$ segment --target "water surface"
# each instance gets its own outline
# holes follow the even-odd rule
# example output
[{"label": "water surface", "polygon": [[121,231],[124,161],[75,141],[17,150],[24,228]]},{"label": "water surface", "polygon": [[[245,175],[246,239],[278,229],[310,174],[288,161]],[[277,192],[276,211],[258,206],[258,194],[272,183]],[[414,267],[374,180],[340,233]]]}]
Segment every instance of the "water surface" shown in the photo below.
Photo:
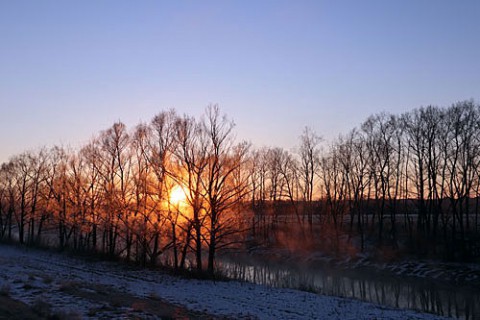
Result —
[{"label": "water surface", "polygon": [[322,266],[299,267],[292,263],[281,263],[261,260],[257,258],[242,258],[236,257],[222,257],[219,261],[219,267],[223,273],[232,279],[270,286],[304,290],[327,295],[352,298],[392,307],[404,309],[409,309],[462,319],[480,319],[480,289],[448,285],[434,279],[380,274],[363,270],[335,270],[330,267]]}]

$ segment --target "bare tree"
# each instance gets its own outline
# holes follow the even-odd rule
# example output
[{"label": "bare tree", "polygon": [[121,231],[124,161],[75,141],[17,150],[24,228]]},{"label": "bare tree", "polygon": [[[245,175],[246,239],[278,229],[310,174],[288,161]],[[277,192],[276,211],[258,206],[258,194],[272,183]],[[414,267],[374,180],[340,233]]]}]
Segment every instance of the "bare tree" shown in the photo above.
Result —
[{"label": "bare tree", "polygon": [[236,171],[242,168],[246,160],[247,150],[247,144],[235,145],[232,132],[234,124],[227,119],[226,116],[221,116],[220,111],[217,105],[213,105],[208,107],[206,111],[206,120],[204,123],[204,129],[208,139],[208,160],[205,175],[202,181],[202,185],[205,190],[205,199],[208,205],[207,209],[208,225],[207,223],[208,264],[207,269],[209,274],[213,275],[214,270],[215,258],[217,250],[228,244],[228,239],[233,233],[238,232],[232,224],[234,221],[234,215],[238,213],[234,211],[235,206],[241,202],[247,191],[247,180],[243,179],[239,181],[235,180],[235,176]]},{"label": "bare tree", "polygon": [[[130,165],[131,159],[130,154],[128,154],[129,136],[123,123],[117,122],[110,128],[102,133],[100,137],[101,142],[102,160],[102,164],[100,172],[102,176],[102,180],[104,196],[104,229],[102,239],[103,241],[104,251],[113,256],[117,253],[118,238],[120,235],[126,238],[131,236],[128,224],[129,222],[129,217],[127,213],[127,195],[128,181],[130,177]],[[127,240],[127,248],[129,244]],[[123,231],[126,233],[119,233]]]},{"label": "bare tree", "polygon": [[[205,194],[204,186],[202,184],[202,179],[205,174],[208,159],[207,154],[207,143],[205,138],[204,129],[194,118],[184,116],[176,120],[175,125],[175,136],[174,162],[176,165],[169,170],[169,174],[186,192],[186,200],[191,208],[192,216],[187,218],[190,219],[193,230],[194,251],[197,271],[202,272],[202,246],[204,238],[204,224],[206,216],[206,210],[204,202]],[[187,237],[192,230],[187,229]],[[190,241],[186,241],[188,247]]]},{"label": "bare tree", "polygon": [[305,207],[309,225],[311,231],[313,224],[313,207],[312,209],[313,196],[315,193],[315,178],[317,175],[320,163],[319,159],[319,145],[321,138],[309,127],[306,126],[300,138],[301,142],[300,149],[300,170],[303,181],[303,199],[305,203]]}]

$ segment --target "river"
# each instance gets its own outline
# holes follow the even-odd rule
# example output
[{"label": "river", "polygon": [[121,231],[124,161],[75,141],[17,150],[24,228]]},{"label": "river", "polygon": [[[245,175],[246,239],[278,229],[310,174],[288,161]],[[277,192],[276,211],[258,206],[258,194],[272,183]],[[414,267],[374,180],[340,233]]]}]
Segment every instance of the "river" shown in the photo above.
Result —
[{"label": "river", "polygon": [[242,258],[236,257],[223,257],[219,260],[218,265],[223,274],[232,279],[270,286],[297,289],[328,295],[357,299],[395,308],[408,309],[461,319],[480,319],[480,289],[449,285],[433,279],[380,274],[365,270],[336,270],[330,267],[320,266],[298,266],[293,263],[278,263],[250,257]]}]

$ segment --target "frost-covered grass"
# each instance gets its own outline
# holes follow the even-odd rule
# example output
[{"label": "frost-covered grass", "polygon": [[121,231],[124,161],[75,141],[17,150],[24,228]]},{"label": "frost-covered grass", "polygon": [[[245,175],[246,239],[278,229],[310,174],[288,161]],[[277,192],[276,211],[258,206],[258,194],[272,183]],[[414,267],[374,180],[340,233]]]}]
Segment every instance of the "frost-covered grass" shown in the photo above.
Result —
[{"label": "frost-covered grass", "polygon": [[[136,318],[151,319],[159,318],[158,309],[148,309],[137,307],[143,303],[161,301],[197,312],[193,317],[208,317],[207,315],[239,319],[393,319],[438,319],[438,317],[407,310],[397,310],[359,301],[321,295],[289,289],[279,289],[234,281],[222,282],[177,278],[158,271],[138,269],[107,262],[89,262],[50,252],[27,250],[17,247],[0,245],[0,286],[12,298],[26,303],[31,306],[50,308],[47,311],[73,315],[79,318],[115,318],[122,314],[130,314],[137,311]],[[132,303],[132,297],[139,299],[137,304]],[[170,307],[166,303],[164,308]]]}]

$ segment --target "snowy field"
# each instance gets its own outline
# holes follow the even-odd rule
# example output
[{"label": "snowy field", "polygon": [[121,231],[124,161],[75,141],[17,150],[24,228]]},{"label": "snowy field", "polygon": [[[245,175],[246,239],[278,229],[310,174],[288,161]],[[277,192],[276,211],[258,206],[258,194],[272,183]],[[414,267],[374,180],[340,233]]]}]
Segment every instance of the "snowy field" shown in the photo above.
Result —
[{"label": "snowy field", "polygon": [[0,281],[1,295],[37,308],[43,306],[53,312],[64,315],[64,318],[91,319],[148,319],[171,318],[191,318],[276,319],[441,319],[437,316],[405,310],[397,310],[359,301],[319,295],[290,289],[278,289],[234,281],[220,282],[192,280],[173,277],[157,271],[137,269],[108,262],[91,262],[54,253],[20,248],[0,244]]}]

